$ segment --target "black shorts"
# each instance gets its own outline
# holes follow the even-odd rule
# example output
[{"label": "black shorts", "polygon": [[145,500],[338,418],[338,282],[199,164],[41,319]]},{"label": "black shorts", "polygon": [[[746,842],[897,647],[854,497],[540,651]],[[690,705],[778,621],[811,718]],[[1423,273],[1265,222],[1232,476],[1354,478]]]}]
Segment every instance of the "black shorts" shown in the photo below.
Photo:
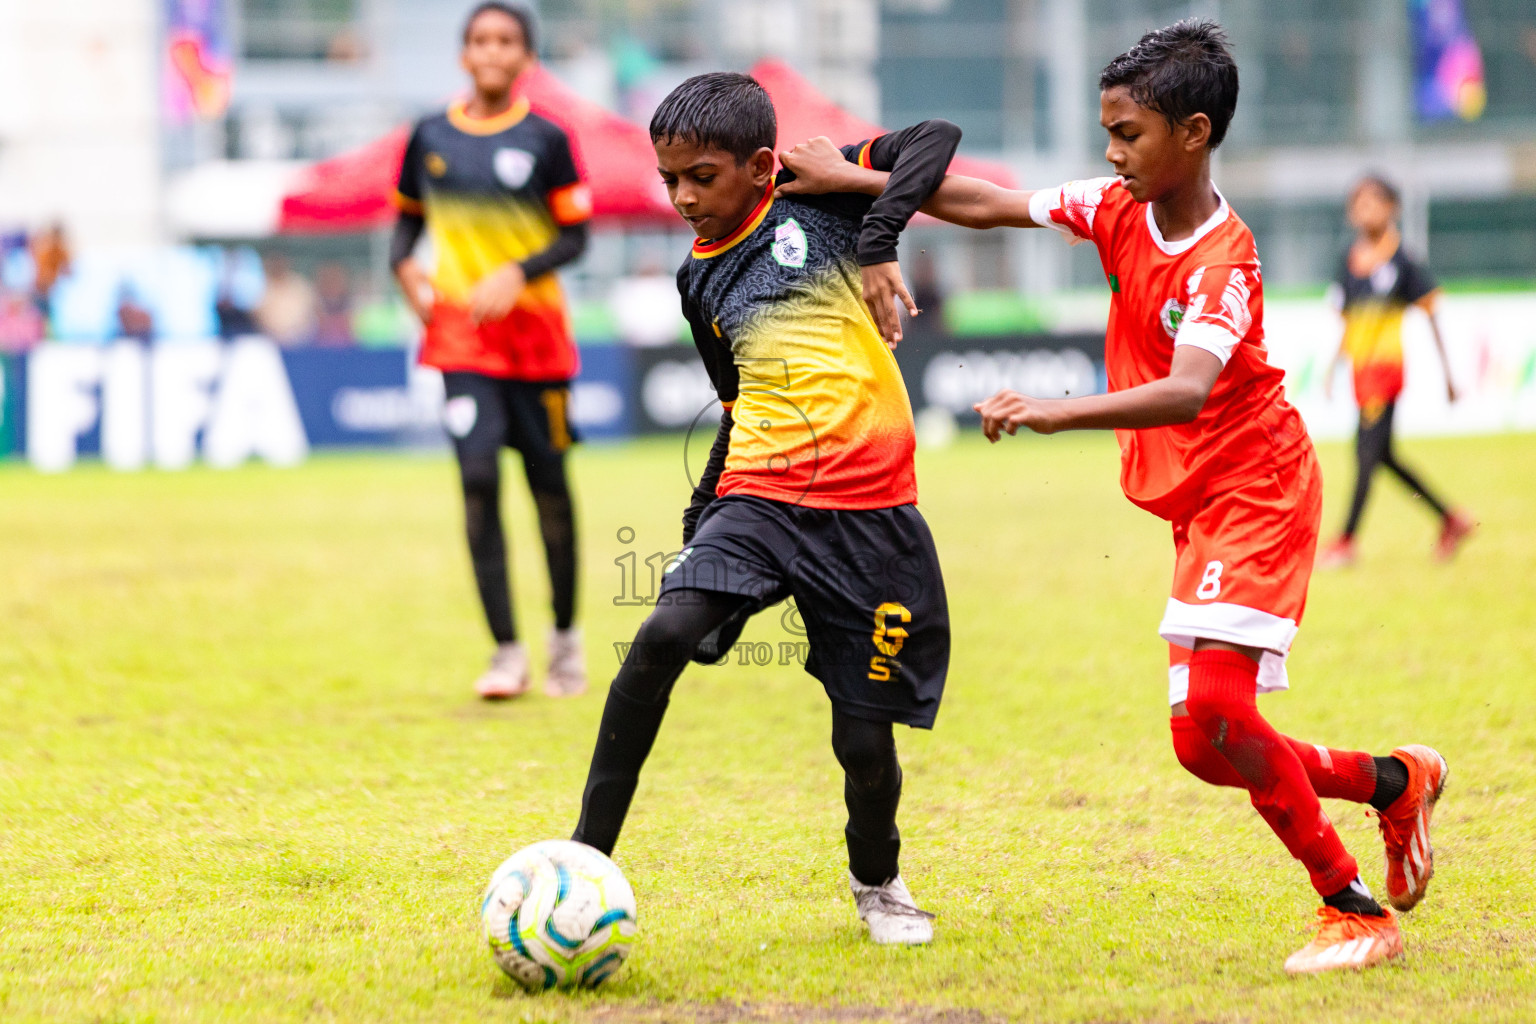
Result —
[{"label": "black shorts", "polygon": [[750,496],[726,496],[707,505],[691,542],[664,571],[661,593],[695,588],[750,597],[755,612],[792,595],[806,629],[809,651],[805,669],[821,682],[837,710],[854,717],[931,729],[941,700],[949,661],[950,637],[946,592],[929,527],[912,504],[873,510],[830,510],[802,507]]},{"label": "black shorts", "polygon": [[502,447],[517,449],[528,460],[559,458],[575,440],[568,416],[570,388],[566,382],[543,383],[496,378],[472,372],[444,371],[445,396],[443,420],[461,462],[467,458],[497,458]]}]

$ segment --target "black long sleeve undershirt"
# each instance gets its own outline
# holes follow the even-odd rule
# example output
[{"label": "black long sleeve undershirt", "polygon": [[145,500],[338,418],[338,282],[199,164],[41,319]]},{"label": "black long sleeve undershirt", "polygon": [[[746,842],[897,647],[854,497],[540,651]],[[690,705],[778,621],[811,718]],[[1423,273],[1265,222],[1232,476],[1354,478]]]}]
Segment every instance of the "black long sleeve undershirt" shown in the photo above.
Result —
[{"label": "black long sleeve undershirt", "polygon": [[425,228],[425,220],[423,215],[401,211],[396,221],[390,245],[389,264],[392,269],[411,256]]},{"label": "black long sleeve undershirt", "polygon": [[[531,280],[552,272],[580,257],[586,249],[588,238],[587,224],[579,224],[560,226],[558,236],[550,246],[521,263],[526,280]],[[421,215],[402,212],[397,219],[390,247],[390,267],[394,268],[411,255],[425,228],[425,219]]]},{"label": "black long sleeve undershirt", "polygon": [[693,489],[690,502],[683,515],[683,542],[685,546],[690,543],[704,509],[716,498],[716,491],[728,452],[730,436],[734,423],[731,410],[725,408],[705,468]]},{"label": "black long sleeve undershirt", "polygon": [[554,242],[547,248],[523,261],[521,266],[528,281],[552,272],[580,257],[584,253],[588,239],[587,225],[583,223],[561,226]]},{"label": "black long sleeve undershirt", "polygon": [[870,164],[877,169],[889,169],[891,173],[885,188],[864,216],[857,251],[858,264],[864,266],[897,260],[897,239],[917,210],[937,189],[942,182],[961,138],[961,128],[945,119],[932,119],[877,138],[870,146]]}]

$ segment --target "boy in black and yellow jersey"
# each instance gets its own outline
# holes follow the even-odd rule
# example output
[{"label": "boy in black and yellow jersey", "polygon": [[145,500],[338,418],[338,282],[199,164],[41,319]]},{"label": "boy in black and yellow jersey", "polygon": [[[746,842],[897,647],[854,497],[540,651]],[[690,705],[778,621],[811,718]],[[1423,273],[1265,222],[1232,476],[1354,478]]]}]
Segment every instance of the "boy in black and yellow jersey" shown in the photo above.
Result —
[{"label": "boy in black and yellow jersey", "polygon": [[1344,328],[1340,348],[1325,378],[1325,389],[1330,395],[1337,364],[1347,359],[1351,365],[1354,395],[1359,409],[1356,483],[1344,530],[1318,557],[1321,568],[1344,568],[1356,560],[1356,536],[1377,466],[1385,467],[1434,512],[1441,526],[1434,553],[1439,560],[1449,560],[1476,525],[1470,514],[1450,508],[1397,455],[1393,441],[1394,410],[1404,386],[1403,316],[1414,305],[1426,313],[1445,382],[1447,400],[1453,404],[1458,398],[1436,310],[1440,291],[1428,269],[1405,252],[1397,223],[1401,201],[1397,188],[1382,177],[1370,174],[1355,185],[1345,211],[1357,234],[1340,265],[1332,294]]},{"label": "boy in black and yellow jersey", "polygon": [[[405,295],[426,326],[419,361],[442,371],[446,393],[444,419],[459,461],[470,550],[479,596],[498,650],[475,688],[484,699],[514,698],[529,688],[528,656],[515,631],[499,502],[501,448],[519,450],[537,511],[550,574],[554,611],[545,691],[555,697],[584,692],[586,677],[580,636],[574,625],[577,559],[574,514],[563,459],[573,439],[567,418],[569,383],[578,371],[577,353],[556,269],[579,256],[585,247],[591,195],[578,175],[566,136],[558,126],[530,112],[526,98],[515,95],[514,82],[535,61],[531,15],[521,8],[490,1],[474,8],[465,26],[462,63],[474,83],[474,96],[418,123],[401,167],[397,199],[400,211],[391,260]],[[424,230],[429,232],[437,261],[430,277],[410,255]]]},{"label": "boy in black and yellow jersey", "polygon": [[949,655],[948,605],[932,537],[915,507],[914,420],[890,346],[900,338],[895,300],[914,312],[895,261],[897,235],[944,177],[961,132],[946,121],[929,122],[844,150],[848,158],[892,172],[891,185],[878,200],[856,195],[774,197],[776,118],[769,96],[750,76],[718,72],[689,79],[662,102],[650,125],[661,174],[675,206],[699,237],[677,276],[684,312],[725,412],[706,467],[684,519],[683,549],[666,569],[657,608],[641,627],[609,692],[574,839],[611,853],[676,680],[689,659],[711,662],[727,649],[748,616],[793,595],[810,639],[807,670],[821,681],[832,703],[832,745],[845,774],[850,881],[861,917],[878,943],[920,944],[932,939],[931,915],[917,909],[899,873],[896,816],[902,781],[892,724],[931,728],[941,699]]}]

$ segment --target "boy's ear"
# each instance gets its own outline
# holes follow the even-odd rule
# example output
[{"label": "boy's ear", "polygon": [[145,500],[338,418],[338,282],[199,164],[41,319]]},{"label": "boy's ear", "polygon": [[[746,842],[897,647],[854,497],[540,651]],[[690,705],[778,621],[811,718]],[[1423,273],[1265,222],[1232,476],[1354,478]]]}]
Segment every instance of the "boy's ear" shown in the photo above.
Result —
[{"label": "boy's ear", "polygon": [[1189,117],[1187,121],[1181,126],[1185,132],[1184,148],[1189,151],[1193,151],[1208,147],[1211,137],[1212,126],[1208,115],[1202,112],[1197,112]]},{"label": "boy's ear", "polygon": [[770,148],[764,147],[759,149],[749,158],[748,163],[754,184],[760,188],[766,188],[769,181],[773,179],[776,167],[776,157],[774,151]]}]

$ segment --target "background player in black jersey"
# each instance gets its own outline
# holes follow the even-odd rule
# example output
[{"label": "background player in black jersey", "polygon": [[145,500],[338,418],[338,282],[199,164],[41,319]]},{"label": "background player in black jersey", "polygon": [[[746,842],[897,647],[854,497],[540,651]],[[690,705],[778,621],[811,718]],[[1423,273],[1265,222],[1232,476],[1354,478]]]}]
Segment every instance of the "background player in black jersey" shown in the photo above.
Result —
[{"label": "background player in black jersey", "polygon": [[1355,539],[1376,468],[1385,466],[1434,511],[1442,524],[1434,552],[1440,560],[1449,560],[1476,525],[1468,514],[1450,509],[1396,456],[1392,434],[1396,402],[1404,384],[1403,316],[1408,308],[1416,306],[1427,315],[1444,376],[1447,400],[1455,403],[1457,395],[1436,311],[1439,289],[1428,269],[1405,253],[1397,223],[1401,202],[1397,188],[1381,176],[1369,175],[1356,183],[1345,212],[1357,235],[1343,257],[1333,289],[1345,326],[1340,348],[1324,380],[1329,395],[1337,365],[1346,359],[1351,363],[1354,393],[1359,410],[1356,483],[1344,530],[1319,554],[1319,567],[1336,568],[1352,565],[1356,557]]},{"label": "background player in black jersey", "polygon": [[859,914],[876,943],[920,944],[932,939],[931,916],[918,909],[899,874],[896,817],[902,781],[892,724],[931,728],[941,699],[950,650],[947,604],[933,540],[916,507],[911,406],[890,348],[900,335],[895,302],[912,306],[895,260],[898,234],[943,178],[961,133],[947,121],[928,122],[845,150],[845,157],[892,172],[884,195],[774,196],[776,115],[767,93],[749,76],[717,72],[688,79],[660,104],[650,125],[659,170],[676,209],[699,236],[677,277],[694,340],[726,412],[684,523],[684,548],[666,569],[656,609],[641,626],[608,695],[574,838],[611,854],[676,680],[691,657],[713,662],[751,614],[793,595],[811,643],[806,670],[821,681],[832,703],[832,747],[844,771],[850,882]]},{"label": "background player in black jersey", "polygon": [[[570,382],[579,362],[556,269],[579,256],[585,248],[591,197],[577,173],[566,136],[555,124],[530,112],[514,83],[535,61],[534,24],[526,9],[490,1],[474,8],[465,25],[461,61],[473,84],[472,96],[417,124],[402,164],[397,200],[401,210],[392,248],[392,262],[402,290],[426,327],[419,361],[442,371],[446,390],[445,425],[453,439],[461,475],[469,546],[480,599],[497,649],[475,688],[486,699],[514,698],[529,689],[529,656],[516,634],[500,505],[500,451],[505,446],[519,450],[536,507],[550,575],[554,620],[544,692],[554,696],[575,696],[586,688],[584,656],[575,618],[577,555],[573,505],[565,471],[565,452],[573,439],[567,415]],[[436,265],[430,276],[411,254],[424,229],[431,235]]]}]

